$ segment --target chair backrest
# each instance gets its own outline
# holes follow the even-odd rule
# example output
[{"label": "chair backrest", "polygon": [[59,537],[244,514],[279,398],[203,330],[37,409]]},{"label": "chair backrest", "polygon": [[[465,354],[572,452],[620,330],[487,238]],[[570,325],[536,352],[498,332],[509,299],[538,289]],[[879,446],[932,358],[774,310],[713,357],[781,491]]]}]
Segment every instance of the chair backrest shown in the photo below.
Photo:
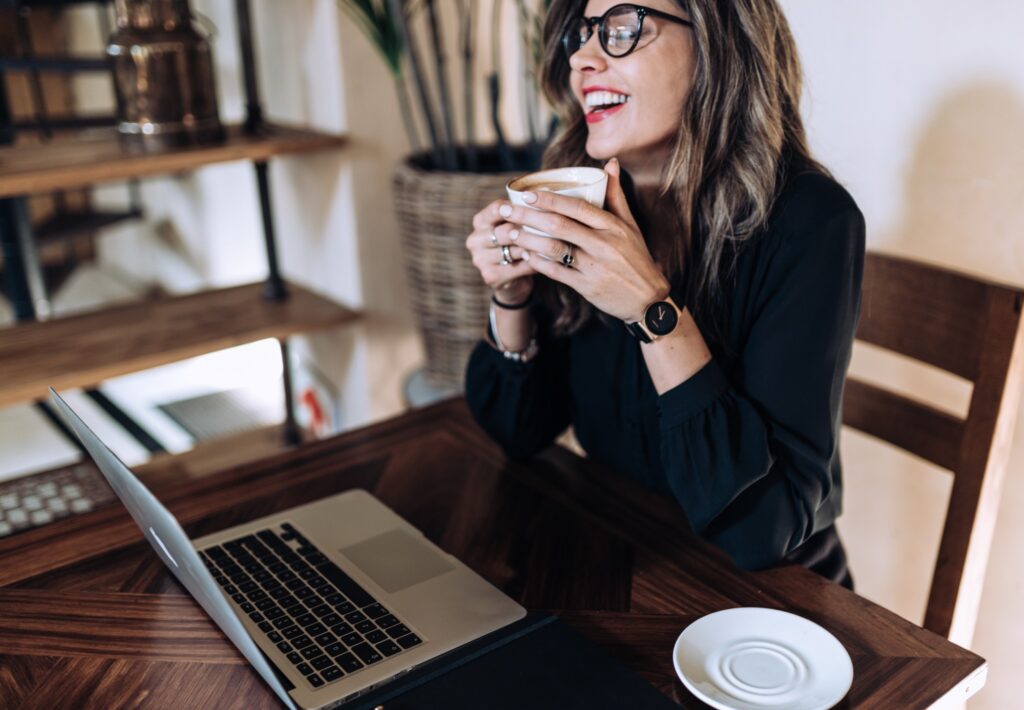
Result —
[{"label": "chair backrest", "polygon": [[969,380],[974,384],[967,416],[965,420],[852,377],[847,379],[843,408],[844,424],[881,439],[952,472],[954,480],[928,599],[924,627],[963,645],[971,644],[1004,476],[1008,461],[1024,376],[1024,326],[1021,315],[1024,291],[979,280],[965,275],[900,258],[869,252],[865,263],[862,310],[857,339],[921,361]]}]

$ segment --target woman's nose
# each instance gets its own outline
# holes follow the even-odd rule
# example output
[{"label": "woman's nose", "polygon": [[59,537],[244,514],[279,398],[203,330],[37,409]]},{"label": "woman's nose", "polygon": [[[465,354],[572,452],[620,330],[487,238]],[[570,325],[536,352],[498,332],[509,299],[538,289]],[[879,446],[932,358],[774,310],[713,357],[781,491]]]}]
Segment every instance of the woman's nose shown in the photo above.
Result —
[{"label": "woman's nose", "polygon": [[605,54],[601,48],[599,38],[597,32],[594,32],[584,45],[580,49],[570,56],[569,61],[571,69],[580,72],[594,72],[603,71],[607,66],[607,59]]}]

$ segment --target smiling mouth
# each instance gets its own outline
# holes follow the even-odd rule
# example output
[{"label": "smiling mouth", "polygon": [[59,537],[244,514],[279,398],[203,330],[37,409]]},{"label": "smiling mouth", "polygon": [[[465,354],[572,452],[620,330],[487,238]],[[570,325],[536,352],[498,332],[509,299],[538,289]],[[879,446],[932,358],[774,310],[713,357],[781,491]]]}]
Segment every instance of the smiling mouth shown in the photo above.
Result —
[{"label": "smiling mouth", "polygon": [[608,91],[593,91],[586,94],[584,100],[586,113],[588,117],[617,109],[625,105],[630,99],[629,95]]}]

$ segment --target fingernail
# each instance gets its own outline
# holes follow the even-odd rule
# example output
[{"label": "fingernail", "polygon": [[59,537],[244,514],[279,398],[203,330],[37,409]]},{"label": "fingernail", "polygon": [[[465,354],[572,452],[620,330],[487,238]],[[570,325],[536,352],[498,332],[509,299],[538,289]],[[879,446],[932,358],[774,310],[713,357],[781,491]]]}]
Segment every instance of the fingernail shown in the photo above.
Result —
[{"label": "fingernail", "polygon": [[522,259],[529,262],[530,256],[529,252],[523,250],[522,255]]},{"label": "fingernail", "polygon": [[518,240],[517,239],[519,235],[519,230],[515,229],[514,229],[510,231],[509,236],[512,241]]},{"label": "fingernail", "polygon": [[512,207],[508,205],[504,205],[499,208],[499,213],[502,217],[507,218],[511,216],[512,212]]},{"label": "fingernail", "polygon": [[537,199],[537,194],[533,192],[524,192],[522,196],[523,201],[529,204],[535,203]]}]

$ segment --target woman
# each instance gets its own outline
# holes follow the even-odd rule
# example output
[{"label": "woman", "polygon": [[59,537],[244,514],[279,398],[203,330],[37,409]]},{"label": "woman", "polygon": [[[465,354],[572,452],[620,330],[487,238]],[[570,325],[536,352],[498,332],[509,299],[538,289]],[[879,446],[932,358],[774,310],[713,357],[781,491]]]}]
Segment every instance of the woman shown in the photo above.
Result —
[{"label": "woman", "polygon": [[[648,0],[647,8],[608,0],[555,0],[546,23],[544,86],[565,127],[545,154],[546,166],[603,165],[609,177],[605,210],[543,190],[529,196],[533,209],[498,200],[476,214],[467,246],[485,281],[495,289],[488,337],[475,349],[468,366],[465,392],[476,419],[513,458],[528,457],[548,445],[570,424],[591,459],[675,497],[693,529],[750,570],[794,561],[852,589],[844,552],[833,524],[841,509],[841,475],[838,445],[842,391],[859,310],[864,246],[864,221],[854,201],[809,155],[799,111],[801,72],[792,36],[776,0]],[[524,225],[553,235],[547,238],[524,231]]]}]

